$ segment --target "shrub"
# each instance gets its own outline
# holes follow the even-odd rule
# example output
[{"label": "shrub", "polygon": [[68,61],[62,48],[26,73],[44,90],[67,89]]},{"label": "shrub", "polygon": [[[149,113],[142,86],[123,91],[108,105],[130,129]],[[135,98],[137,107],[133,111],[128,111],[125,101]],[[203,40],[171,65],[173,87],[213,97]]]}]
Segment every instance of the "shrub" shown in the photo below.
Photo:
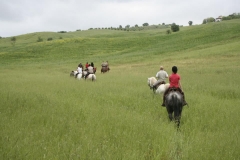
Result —
[{"label": "shrub", "polygon": [[166,32],[167,34],[171,34],[171,30],[169,28]]},{"label": "shrub", "polygon": [[226,16],[228,17],[222,17],[222,20],[231,20],[233,18],[230,16]]},{"label": "shrub", "polygon": [[42,42],[43,40],[39,35],[37,42]]},{"label": "shrub", "polygon": [[50,37],[46,40],[49,41],[53,40],[54,39]]},{"label": "shrub", "polygon": [[171,28],[172,32],[176,32],[179,31],[179,25],[176,25],[174,22],[171,26]]}]

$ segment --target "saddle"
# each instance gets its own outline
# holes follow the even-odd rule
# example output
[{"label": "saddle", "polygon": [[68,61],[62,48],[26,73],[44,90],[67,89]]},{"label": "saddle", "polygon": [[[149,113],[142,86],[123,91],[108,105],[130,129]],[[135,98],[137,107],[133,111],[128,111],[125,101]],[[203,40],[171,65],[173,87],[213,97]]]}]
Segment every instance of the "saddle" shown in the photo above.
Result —
[{"label": "saddle", "polygon": [[166,84],[166,82],[164,81],[160,81],[162,82],[159,82],[152,87],[152,88],[156,90],[161,84]]},{"label": "saddle", "polygon": [[166,90],[164,95],[166,96],[167,95],[171,92],[176,91],[182,94],[183,96],[184,94],[180,88],[170,87],[172,88],[169,88]]}]

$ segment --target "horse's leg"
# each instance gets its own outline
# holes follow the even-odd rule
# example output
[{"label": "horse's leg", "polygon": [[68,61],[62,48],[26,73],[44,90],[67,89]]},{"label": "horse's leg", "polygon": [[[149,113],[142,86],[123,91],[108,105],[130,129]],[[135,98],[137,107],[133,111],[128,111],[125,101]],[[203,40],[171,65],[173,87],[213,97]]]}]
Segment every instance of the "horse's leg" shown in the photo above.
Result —
[{"label": "horse's leg", "polygon": [[152,88],[154,94],[155,92],[156,94],[156,89],[154,88]]},{"label": "horse's leg", "polygon": [[170,121],[172,121],[173,118],[172,113],[168,113]]},{"label": "horse's leg", "polygon": [[167,108],[168,116],[169,116],[169,120],[172,121],[173,119],[173,111],[169,106],[165,107]]}]

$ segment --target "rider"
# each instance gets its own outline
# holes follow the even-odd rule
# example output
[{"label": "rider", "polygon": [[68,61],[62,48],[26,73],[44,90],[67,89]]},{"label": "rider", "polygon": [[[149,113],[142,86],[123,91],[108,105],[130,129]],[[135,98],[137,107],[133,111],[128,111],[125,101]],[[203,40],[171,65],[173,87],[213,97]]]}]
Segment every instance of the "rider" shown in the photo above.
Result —
[{"label": "rider", "polygon": [[176,88],[176,90],[178,90],[183,96],[183,106],[188,104],[187,103],[185,100],[185,98],[183,90],[181,85],[180,80],[181,79],[179,74],[177,74],[178,68],[175,66],[172,67],[172,72],[174,72],[170,75],[169,79],[170,85],[169,87],[165,92],[163,96],[163,102],[162,106],[165,106],[165,98],[168,93],[171,89]]},{"label": "rider", "polygon": [[78,66],[77,71],[77,75],[76,73],[75,77],[76,79],[78,74],[82,74],[82,69],[83,65],[82,67],[81,62]]},{"label": "rider", "polygon": [[83,67],[82,63],[79,64],[82,69],[83,71],[84,69],[84,65]]},{"label": "rider", "polygon": [[87,69],[89,65],[88,62],[86,62],[85,67]]},{"label": "rider", "polygon": [[91,62],[91,65],[94,69],[94,64],[95,63]]},{"label": "rider", "polygon": [[85,76],[85,80],[89,74],[94,74],[94,71],[92,66],[90,65],[92,64],[90,64],[87,69],[87,74]]},{"label": "rider", "polygon": [[167,73],[164,69],[163,66],[160,66],[160,70],[161,71],[157,72],[156,77],[158,79],[157,82],[154,83],[152,87],[154,89],[156,89],[156,86],[160,84],[165,84],[165,82],[166,84],[165,79],[168,78],[168,74]]}]

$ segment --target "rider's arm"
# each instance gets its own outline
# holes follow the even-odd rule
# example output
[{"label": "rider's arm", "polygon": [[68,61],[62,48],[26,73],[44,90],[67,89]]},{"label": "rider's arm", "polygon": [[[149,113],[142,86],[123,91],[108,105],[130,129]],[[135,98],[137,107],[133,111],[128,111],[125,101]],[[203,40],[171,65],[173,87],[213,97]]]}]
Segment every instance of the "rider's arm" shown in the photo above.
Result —
[{"label": "rider's arm", "polygon": [[166,74],[166,78],[168,78],[169,77],[167,73]]},{"label": "rider's arm", "polygon": [[158,73],[157,71],[156,78],[157,80],[158,78]]}]

